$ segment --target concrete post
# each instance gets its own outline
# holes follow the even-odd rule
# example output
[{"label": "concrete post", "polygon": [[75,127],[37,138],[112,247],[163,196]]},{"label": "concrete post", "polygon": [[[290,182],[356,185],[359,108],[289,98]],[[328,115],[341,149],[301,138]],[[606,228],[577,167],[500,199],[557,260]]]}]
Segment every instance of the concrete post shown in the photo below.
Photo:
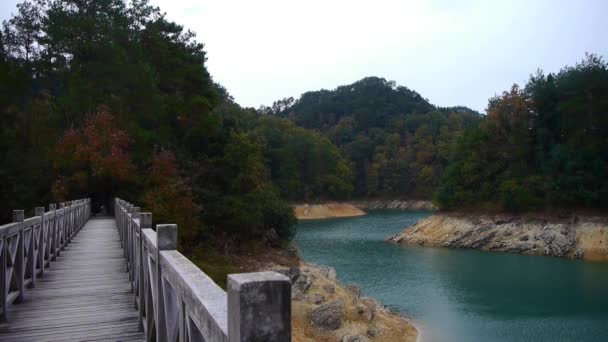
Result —
[{"label": "concrete post", "polygon": [[0,314],[0,323],[3,323],[7,321],[7,308],[8,304],[7,297],[7,286],[6,277],[7,271],[6,267],[7,263],[7,259],[8,247],[7,248],[8,239],[2,237],[2,248],[0,251],[0,304],[2,307],[2,311]]},{"label": "concrete post", "polygon": [[156,226],[157,246],[156,264],[157,270],[157,275],[156,279],[157,283],[156,290],[157,291],[156,298],[156,315],[155,319],[156,323],[156,334],[158,342],[164,342],[167,340],[166,323],[166,318],[164,314],[164,296],[162,276],[162,271],[160,265],[160,252],[166,250],[175,250],[177,247],[177,225],[173,224],[160,224]]},{"label": "concrete post", "polygon": [[37,262],[40,268],[40,276],[43,276],[44,272],[45,265],[44,263],[45,259],[46,247],[46,242],[44,238],[45,234],[44,235],[45,230],[48,230],[48,227],[46,227],[44,219],[45,207],[35,207],[35,216],[40,216],[41,219],[39,235],[38,239],[38,243]]},{"label": "concrete post", "polygon": [[291,283],[288,277],[276,272],[260,272],[256,273],[234,274],[228,276],[228,342],[261,341],[276,342],[291,341]]},{"label": "concrete post", "polygon": [[23,230],[24,212],[23,210],[13,210],[13,222],[20,222],[18,246],[17,250],[17,254],[15,262],[15,272],[17,277],[18,291],[19,294],[15,301],[17,304],[23,301],[25,277],[25,269],[26,271],[24,256],[24,234]]},{"label": "concrete post", "polygon": [[[36,216],[40,217],[40,225],[37,239],[34,228],[33,226],[32,229],[30,243],[30,257],[31,261],[30,270],[32,276],[32,280],[31,287],[34,288],[35,286],[37,274],[37,266],[40,265],[41,273],[42,274],[44,267],[43,261],[44,243],[44,238],[43,234],[44,230],[44,207],[36,207],[34,211]],[[35,247],[37,241],[38,246],[38,250],[36,252]]]},{"label": "concrete post", "polygon": [[[48,251],[49,249],[48,255],[49,259],[49,267],[51,266],[51,262],[50,261],[54,261],[56,258],[55,253],[56,255],[56,244],[57,246],[56,237],[56,227],[57,223],[56,210],[56,205],[55,203],[51,203],[50,205],[49,203],[49,211],[53,212],[53,219],[52,223],[50,227],[49,234],[48,238],[50,243],[49,244]],[[52,256],[51,258],[51,254],[52,252]]]},{"label": "concrete post", "polygon": [[63,209],[62,214],[62,215],[57,226],[58,232],[58,245],[57,256],[59,256],[62,249],[63,250],[64,250],[65,236],[65,230],[67,219],[66,215],[67,211],[65,208],[67,203],[63,202],[59,202],[59,209]]},{"label": "concrete post", "polygon": [[144,267],[143,263],[148,261],[144,260],[143,245],[143,236],[142,229],[152,228],[152,213],[148,212],[144,212],[140,214],[140,225],[138,245],[137,252],[139,254],[138,259],[138,270],[137,274],[138,278],[138,295],[136,299],[136,304],[138,311],[139,316],[138,327],[140,331],[144,330],[143,322],[144,312],[145,295],[144,282]]},{"label": "concrete post", "polygon": [[134,291],[133,284],[135,273],[134,259],[135,255],[134,247],[135,231],[137,228],[132,222],[133,219],[139,219],[140,215],[140,208],[134,206],[131,210],[131,220],[128,225],[127,238],[127,261],[129,273],[129,277],[131,284],[131,291]]}]

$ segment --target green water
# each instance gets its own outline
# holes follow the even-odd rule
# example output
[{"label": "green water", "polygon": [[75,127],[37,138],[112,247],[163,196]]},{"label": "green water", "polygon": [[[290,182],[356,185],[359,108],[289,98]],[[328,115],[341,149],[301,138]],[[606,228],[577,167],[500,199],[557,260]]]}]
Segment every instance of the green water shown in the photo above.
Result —
[{"label": "green water", "polygon": [[593,263],[548,257],[528,256],[504,253],[489,253],[471,250],[428,248],[390,244],[383,241],[385,237],[396,233],[430,214],[422,213],[379,211],[363,217],[340,219],[304,221],[299,224],[296,242],[306,261],[335,267],[341,283],[356,283],[361,287],[364,295],[377,298],[387,306],[411,318],[422,332],[421,341],[608,341],[608,264]]}]

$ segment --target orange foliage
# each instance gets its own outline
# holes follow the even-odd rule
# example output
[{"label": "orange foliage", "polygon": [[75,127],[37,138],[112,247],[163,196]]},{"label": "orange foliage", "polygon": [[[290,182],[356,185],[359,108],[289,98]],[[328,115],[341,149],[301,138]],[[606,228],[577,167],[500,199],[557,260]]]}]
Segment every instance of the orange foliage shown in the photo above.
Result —
[{"label": "orange foliage", "polygon": [[154,155],[149,168],[146,190],[143,201],[146,211],[151,211],[154,215],[154,221],[157,223],[174,223],[178,225],[178,234],[179,242],[181,249],[193,246],[200,237],[203,230],[203,225],[199,217],[201,209],[199,205],[195,203],[191,188],[184,178],[180,176],[175,156],[172,152],[167,151],[163,151]]},{"label": "orange foliage", "polygon": [[92,192],[99,190],[95,187],[103,187],[122,182],[135,181],[136,167],[132,162],[128,150],[131,140],[126,131],[119,128],[108,108],[101,106],[96,112],[87,116],[81,128],[68,130],[56,148],[55,168],[58,172],[58,177],[52,189],[55,198],[60,199],[69,194],[72,195],[69,190]]}]

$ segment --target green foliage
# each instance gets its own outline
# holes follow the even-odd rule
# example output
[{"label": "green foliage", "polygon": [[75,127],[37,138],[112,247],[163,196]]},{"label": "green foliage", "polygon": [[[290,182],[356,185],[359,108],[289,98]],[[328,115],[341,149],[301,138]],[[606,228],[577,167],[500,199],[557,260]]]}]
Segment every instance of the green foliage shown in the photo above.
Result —
[{"label": "green foliage", "polygon": [[511,91],[490,100],[487,116],[478,128],[467,132],[457,145],[448,170],[444,175],[435,196],[436,201],[444,208],[455,208],[476,205],[497,206],[505,210],[521,210],[548,207],[572,207],[605,208],[608,204],[608,68],[602,59],[594,55],[588,55],[582,62],[573,67],[566,67],[556,74],[545,75],[540,71],[532,76],[523,90],[514,85]]},{"label": "green foliage", "polygon": [[203,224],[200,219],[200,206],[196,203],[188,181],[179,171],[175,155],[168,151],[161,151],[154,155],[147,170],[144,185],[144,192],[141,202],[147,210],[153,213],[155,222],[173,222],[179,226],[178,242],[181,249],[185,249],[192,246],[203,237],[206,232]]},{"label": "green foliage", "polygon": [[327,139],[318,134],[296,126],[291,121],[270,116],[266,116],[259,119],[254,131],[265,143],[265,156],[269,163],[272,178],[279,187],[283,196],[291,200],[313,200],[325,198],[347,198],[352,193],[352,176],[348,163],[341,155],[338,149]]},{"label": "green foliage", "polygon": [[[324,90],[305,93],[299,100],[286,99],[275,102],[272,108],[262,107],[261,112],[288,118],[300,126],[319,131],[339,148],[341,154],[346,157],[340,168],[352,167],[352,194],[356,196],[393,197],[416,197],[429,198],[437,186],[447,164],[451,145],[464,129],[479,121],[479,114],[465,107],[437,108],[430,104],[417,93],[381,78],[369,77],[349,85],[341,86],[332,91]],[[338,197],[342,195],[324,190],[325,196]],[[303,187],[295,181],[291,186],[295,189]],[[297,196],[306,199],[311,197],[306,193]],[[347,188],[338,184],[343,189]]]},{"label": "green foliage", "polygon": [[281,239],[291,239],[295,222],[291,210],[272,181],[265,142],[254,129],[258,124],[258,114],[238,107],[224,88],[213,82],[206,68],[206,55],[203,44],[196,41],[194,33],[167,19],[158,8],[149,5],[147,1],[102,0],[96,1],[50,0],[46,1],[26,1],[18,6],[19,12],[4,24],[0,36],[0,113],[3,119],[0,128],[3,163],[0,172],[4,180],[0,197],[4,208],[32,207],[51,200],[51,188],[55,200],[92,196],[97,206],[111,207],[111,195],[142,201],[143,209],[153,211],[155,222],[174,222],[180,225],[180,247],[189,248],[204,240],[222,240],[254,239],[274,233]]}]

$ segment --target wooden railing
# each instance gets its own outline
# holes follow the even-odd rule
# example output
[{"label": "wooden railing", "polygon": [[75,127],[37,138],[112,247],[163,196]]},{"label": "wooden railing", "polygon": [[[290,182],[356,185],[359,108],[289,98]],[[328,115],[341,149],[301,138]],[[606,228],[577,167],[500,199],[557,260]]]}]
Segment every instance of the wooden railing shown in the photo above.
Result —
[{"label": "wooden railing", "polygon": [[35,216],[25,219],[23,210],[13,210],[13,222],[0,226],[0,322],[8,321],[7,308],[13,303],[18,303],[24,300],[24,291],[26,287],[33,288],[36,284],[36,277],[44,275],[44,269],[50,267],[51,263],[84,225],[90,216],[90,199],[82,199],[69,202],[60,203],[58,209],[55,204],[49,204],[49,211],[45,211],[44,207],[35,207]]},{"label": "wooden railing", "polygon": [[220,341],[240,342],[249,341],[291,341],[291,284],[287,277],[275,272],[233,274],[228,276],[228,294],[224,291],[186,257],[177,251],[177,226],[173,224],[157,224],[155,232],[152,228],[152,214],[140,212],[139,208],[121,199],[116,199],[114,211],[135,299],[135,306],[139,312],[140,329],[144,331],[147,341],[207,341],[211,342]]}]

